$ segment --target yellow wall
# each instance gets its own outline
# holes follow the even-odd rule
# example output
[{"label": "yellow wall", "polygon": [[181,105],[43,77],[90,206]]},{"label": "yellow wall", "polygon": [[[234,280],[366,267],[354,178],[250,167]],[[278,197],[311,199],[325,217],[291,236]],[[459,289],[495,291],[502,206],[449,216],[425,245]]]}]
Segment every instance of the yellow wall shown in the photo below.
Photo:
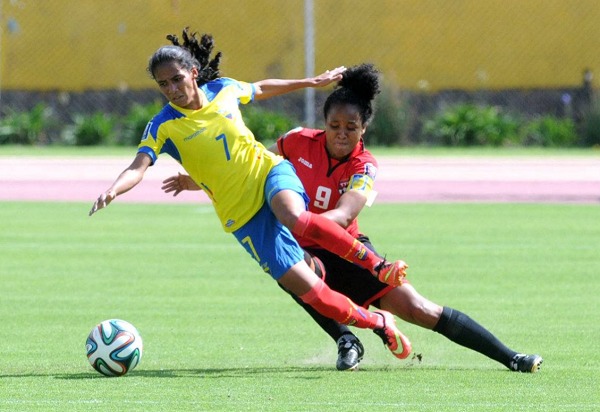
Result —
[{"label": "yellow wall", "polygon": [[[316,16],[316,71],[340,65],[350,65],[369,60],[379,66],[386,78],[405,88],[434,90],[452,88],[518,88],[572,86],[580,84],[584,68],[600,71],[600,0],[314,0]],[[156,48],[166,43],[165,34],[180,31],[186,24],[202,32],[211,32],[216,38],[216,49],[224,52],[222,68],[225,75],[253,82],[265,77],[299,77],[304,73],[303,0],[0,0],[2,32],[0,55],[0,88],[6,89],[82,91],[87,89],[142,88],[154,87],[145,70],[148,58]]]},{"label": "yellow wall", "polygon": [[[425,81],[432,89],[449,88],[478,88],[547,87],[580,84],[584,68],[600,70],[600,0],[449,0],[373,1],[381,7],[372,7],[369,16],[355,16],[352,12],[362,1],[347,1],[352,7],[336,9],[334,2],[324,2],[319,15],[337,15],[339,19],[350,24],[331,26],[327,36],[319,38],[320,51],[330,50],[338,38],[353,37],[351,58],[354,63],[372,58],[395,80],[406,87],[413,88]],[[319,55],[320,62],[326,60],[327,56]]]}]

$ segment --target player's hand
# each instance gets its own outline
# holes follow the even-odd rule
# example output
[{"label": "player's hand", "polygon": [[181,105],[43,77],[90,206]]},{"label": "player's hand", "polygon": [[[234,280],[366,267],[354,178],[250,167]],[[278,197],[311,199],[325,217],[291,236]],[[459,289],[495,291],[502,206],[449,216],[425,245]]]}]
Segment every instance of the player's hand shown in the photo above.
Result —
[{"label": "player's hand", "polygon": [[341,66],[332,70],[328,70],[325,72],[313,78],[314,83],[314,87],[323,87],[328,85],[331,83],[339,81],[342,79],[342,75],[346,70],[346,66]]},{"label": "player's hand", "polygon": [[95,202],[89,212],[89,216],[93,215],[94,213],[103,208],[104,208],[109,205],[116,196],[115,192],[111,190],[110,190],[101,194]]},{"label": "player's hand", "polygon": [[178,173],[178,175],[169,177],[163,181],[163,186],[160,188],[166,193],[173,192],[173,196],[176,196],[180,193],[185,190],[202,190],[193,180],[189,175]]}]

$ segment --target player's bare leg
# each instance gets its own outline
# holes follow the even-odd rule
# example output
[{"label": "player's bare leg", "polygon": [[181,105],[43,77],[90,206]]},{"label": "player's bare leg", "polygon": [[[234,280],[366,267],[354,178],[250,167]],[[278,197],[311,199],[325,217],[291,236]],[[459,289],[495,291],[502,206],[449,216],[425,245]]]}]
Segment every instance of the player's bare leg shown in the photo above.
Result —
[{"label": "player's bare leg", "polygon": [[473,350],[501,363],[513,371],[534,373],[539,370],[543,361],[542,356],[521,354],[509,348],[484,327],[465,314],[455,309],[438,305],[421,296],[412,285],[407,283],[401,287],[393,289],[381,298],[381,307],[406,321],[440,333],[455,343]]}]

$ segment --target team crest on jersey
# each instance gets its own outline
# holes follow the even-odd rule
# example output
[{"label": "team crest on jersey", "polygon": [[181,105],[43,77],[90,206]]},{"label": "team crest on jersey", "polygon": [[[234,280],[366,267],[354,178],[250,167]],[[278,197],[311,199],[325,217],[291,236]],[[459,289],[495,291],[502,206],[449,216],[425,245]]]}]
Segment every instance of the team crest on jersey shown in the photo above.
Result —
[{"label": "team crest on jersey", "polygon": [[340,195],[345,193],[347,189],[349,184],[349,180],[347,179],[340,181],[338,187],[338,191]]},{"label": "team crest on jersey", "polygon": [[366,163],[364,167],[365,172],[363,173],[366,175],[370,177],[371,177],[374,181],[377,173],[377,168],[371,163]]},{"label": "team crest on jersey", "polygon": [[147,123],[146,128],[145,128],[142,136],[141,141],[145,141],[148,137],[149,131],[152,126],[153,122],[151,121]]},{"label": "team crest on jersey", "polygon": [[233,114],[229,111],[224,109],[220,109],[216,112],[218,113],[230,120],[233,119]]}]

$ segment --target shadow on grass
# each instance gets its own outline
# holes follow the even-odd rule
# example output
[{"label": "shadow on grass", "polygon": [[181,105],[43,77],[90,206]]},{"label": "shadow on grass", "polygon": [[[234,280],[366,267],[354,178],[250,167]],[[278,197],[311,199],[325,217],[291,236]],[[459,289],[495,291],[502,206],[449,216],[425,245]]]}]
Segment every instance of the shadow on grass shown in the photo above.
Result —
[{"label": "shadow on grass", "polygon": [[[205,378],[244,378],[254,375],[284,375],[288,378],[305,379],[321,379],[323,373],[340,373],[335,368],[328,366],[308,366],[304,367],[294,366],[284,366],[282,367],[257,367],[186,369],[136,369],[125,376],[125,378],[133,378],[137,377],[152,378],[188,378],[192,377]],[[46,377],[53,377],[57,379],[72,380],[83,379],[105,379],[108,378],[92,370],[87,372],[62,374],[40,373],[6,374],[0,374],[0,379],[11,378]],[[365,367],[360,369],[361,372],[402,371],[407,368],[390,367],[386,366],[378,367]]]}]

